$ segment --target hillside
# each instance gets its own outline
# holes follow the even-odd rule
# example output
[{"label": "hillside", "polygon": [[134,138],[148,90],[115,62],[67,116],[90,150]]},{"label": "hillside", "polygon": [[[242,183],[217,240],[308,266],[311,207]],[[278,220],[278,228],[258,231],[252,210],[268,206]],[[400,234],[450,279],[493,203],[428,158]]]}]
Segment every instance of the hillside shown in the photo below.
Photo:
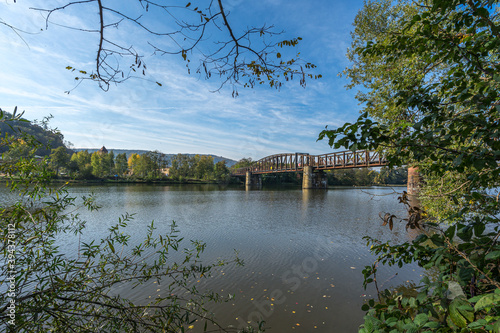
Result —
[{"label": "hillside", "polygon": [[[52,148],[56,148],[64,145],[64,136],[60,133],[48,130],[49,129],[29,121],[9,121],[7,122],[0,122],[0,134],[3,138],[6,135],[22,138],[21,131],[25,135],[32,136],[40,144],[40,148],[36,150],[36,155],[44,156],[49,155]],[[10,113],[3,111],[5,119],[10,119],[13,117]],[[7,151],[8,147],[4,146],[0,148],[0,153]]]},{"label": "hillside", "polygon": [[[215,163],[223,160],[226,161],[226,167],[230,167],[238,162],[237,161],[227,158],[221,156],[217,156],[212,154],[181,154],[186,155],[190,157],[197,155],[203,156],[204,155],[213,157]],[[121,149],[114,149],[108,148],[107,147],[108,151],[113,151],[114,155],[125,153],[128,159],[130,155],[135,153],[140,155],[148,152],[148,150],[143,150]],[[97,152],[100,148],[73,148],[72,150],[76,152],[86,150],[90,153]],[[165,154],[169,160],[174,156],[178,154]]]}]

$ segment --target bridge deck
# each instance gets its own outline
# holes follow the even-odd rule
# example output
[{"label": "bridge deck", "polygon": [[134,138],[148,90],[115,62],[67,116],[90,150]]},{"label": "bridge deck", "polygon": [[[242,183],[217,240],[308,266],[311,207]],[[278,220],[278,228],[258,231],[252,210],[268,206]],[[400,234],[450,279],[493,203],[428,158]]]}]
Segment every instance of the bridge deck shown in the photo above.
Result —
[{"label": "bridge deck", "polygon": [[385,159],[376,151],[347,151],[317,155],[311,155],[304,153],[292,153],[278,154],[266,157],[255,162],[253,166],[236,169],[233,173],[234,176],[244,176],[248,170],[253,174],[261,174],[283,172],[302,172],[305,166],[310,166],[317,170],[327,170],[338,169],[357,168],[376,167],[386,165]]}]

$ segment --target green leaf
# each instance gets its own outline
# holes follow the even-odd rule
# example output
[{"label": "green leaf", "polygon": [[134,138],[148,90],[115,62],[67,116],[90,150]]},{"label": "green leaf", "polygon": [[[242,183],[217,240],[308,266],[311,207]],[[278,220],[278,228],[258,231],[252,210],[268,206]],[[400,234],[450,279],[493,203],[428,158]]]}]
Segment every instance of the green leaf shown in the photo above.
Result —
[{"label": "green leaf", "polygon": [[468,325],[467,327],[471,329],[479,329],[479,330],[483,328],[488,324],[486,320],[484,319],[480,319],[478,320],[473,322]]},{"label": "green leaf", "polygon": [[487,260],[496,260],[500,258],[500,251],[494,251],[489,253],[485,256],[486,261]]},{"label": "green leaf", "polygon": [[500,333],[500,320],[497,320],[493,326],[492,328],[492,332],[495,333]]},{"label": "green leaf", "polygon": [[475,304],[474,309],[476,311],[478,311],[497,305],[497,307],[500,302],[500,295],[496,294],[487,294],[483,297]]},{"label": "green leaf", "polygon": [[486,227],[484,223],[479,222],[474,224],[474,235],[477,237],[481,236],[483,233]]},{"label": "green leaf", "polygon": [[467,320],[472,321],[471,318],[473,319],[473,312],[467,311],[459,308],[470,303],[460,298],[455,298],[450,304],[448,309],[450,317],[452,321],[456,326],[462,328],[467,326]]},{"label": "green leaf", "polygon": [[109,247],[114,254],[115,252],[115,250],[113,245],[111,241],[109,239],[107,242]]},{"label": "green leaf", "polygon": [[374,328],[374,326],[373,319],[371,317],[365,316],[365,323],[364,325],[367,332],[369,333],[373,332]]},{"label": "green leaf", "polygon": [[428,322],[428,318],[427,314],[423,313],[420,313],[415,317],[414,322],[416,325],[421,326],[426,323]]},{"label": "green leaf", "polygon": [[439,322],[431,321],[432,322],[428,322],[422,327],[432,328],[436,328],[440,327],[440,323]]}]

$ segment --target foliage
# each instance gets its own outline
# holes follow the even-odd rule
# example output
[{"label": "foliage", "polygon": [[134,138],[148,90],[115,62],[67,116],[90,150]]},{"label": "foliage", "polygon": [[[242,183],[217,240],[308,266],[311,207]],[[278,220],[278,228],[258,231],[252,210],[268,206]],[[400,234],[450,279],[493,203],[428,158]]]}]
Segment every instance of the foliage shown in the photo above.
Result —
[{"label": "foliage", "polygon": [[57,177],[59,174],[59,169],[62,167],[67,167],[70,160],[70,156],[67,152],[66,147],[62,146],[59,147],[51,150],[51,153],[49,157],[50,161],[50,165],[53,170],[55,170]]},{"label": "foliage", "polygon": [[215,163],[214,168],[213,175],[216,180],[228,183],[230,179],[230,171],[228,167],[226,165],[226,161],[222,160]]},{"label": "foliage", "polygon": [[[8,176],[7,185],[13,195],[19,195],[23,200],[2,203],[0,210],[0,232],[2,236],[0,247],[2,258],[0,285],[8,291],[0,293],[0,324],[3,330],[14,332],[72,331],[83,332],[183,332],[197,320],[202,326],[204,321],[212,329],[226,331],[216,323],[206,308],[207,302],[222,301],[222,297],[212,292],[200,292],[189,280],[194,279],[208,278],[215,269],[229,263],[225,261],[209,264],[202,263],[201,256],[206,244],[194,240],[189,244],[180,237],[175,222],[168,233],[158,232],[154,223],[149,226],[143,243],[133,245],[125,227],[133,215],[125,214],[109,230],[109,234],[87,243],[78,241],[78,252],[73,255],[61,251],[57,245],[61,239],[83,235],[86,229],[85,221],[80,220],[78,210],[86,208],[92,211],[98,209],[93,197],[84,197],[81,204],[67,193],[64,186],[57,188],[47,186],[52,176],[45,163],[40,163],[31,157],[0,163],[0,171]],[[117,286],[127,286],[141,288],[156,287],[155,283],[162,286],[162,293],[153,292],[150,303],[136,303],[112,292]],[[1,144],[10,145],[9,138],[5,138]],[[234,262],[240,263],[237,257]]]},{"label": "foliage", "polygon": [[[421,229],[423,234],[412,241],[398,245],[380,244],[373,238],[369,241],[380,262],[399,265],[414,261],[426,268],[435,267],[440,273],[436,280],[422,279],[417,298],[382,291],[378,302],[371,301],[363,307],[368,312],[360,332],[401,331],[416,332],[433,330],[441,332],[500,331],[499,278],[499,239],[500,135],[500,65],[498,57],[500,22],[498,1],[436,0],[432,1],[367,2],[358,16],[352,51],[356,63],[345,71],[355,85],[362,85],[366,88],[359,96],[363,104],[363,113],[356,122],[333,130],[325,129],[318,138],[327,139],[334,148],[377,149],[384,152],[390,166],[416,165],[429,184],[422,189],[422,201],[440,227],[433,232],[426,230],[421,220],[428,214],[411,207],[407,226]],[[376,263],[364,270],[366,283],[376,282]],[[394,215],[386,214],[383,222],[392,225],[395,219]]]},{"label": "foliage", "polygon": [[115,170],[117,175],[119,176],[123,176],[128,170],[128,163],[125,152],[117,155],[115,159]]},{"label": "foliage", "polygon": [[91,155],[86,151],[80,151],[71,155],[69,167],[71,171],[73,177],[84,179],[88,179],[92,177]]},{"label": "foliage", "polygon": [[164,155],[157,151],[153,151],[140,155],[136,154],[132,154],[129,158],[129,167],[134,177],[137,177],[147,179],[158,179],[162,177],[162,169],[166,168],[167,162]]},{"label": "foliage", "polygon": [[[448,228],[442,229],[435,223],[433,230],[423,229],[420,235],[413,241],[398,245],[380,242],[370,237],[366,237],[372,252],[378,256],[376,262],[371,266],[367,266],[363,271],[365,278],[365,286],[370,283],[377,285],[376,278],[378,263],[400,266],[415,261],[428,270],[437,270],[437,277],[431,280],[427,275],[423,278],[415,296],[406,295],[385,290],[379,293],[379,301],[370,300],[362,309],[368,311],[361,332],[421,332],[426,331],[449,332],[500,332],[500,245],[498,241],[500,230],[497,220],[487,221],[477,217],[471,224],[457,223]],[[407,226],[413,228],[422,228],[410,218]],[[485,226],[488,222],[494,222],[498,225],[487,231]],[[392,225],[394,216],[387,214],[385,220]]]},{"label": "foliage", "polygon": [[224,161],[220,161],[214,164],[214,160],[212,156],[202,155],[196,155],[192,156],[181,154],[179,154],[171,158],[170,177],[179,180],[193,179],[204,180],[213,180],[227,182],[230,174],[229,170],[226,166]]},{"label": "foliage", "polygon": [[366,168],[348,169],[342,169],[327,171],[326,173],[329,185],[352,186],[361,186],[384,185],[403,185],[407,183],[407,172],[405,168],[399,168],[391,169],[384,167],[379,170]]},{"label": "foliage", "polygon": [[2,154],[4,159],[12,161],[16,161],[24,158],[35,157],[35,149],[33,149],[31,145],[24,140],[19,138],[19,139],[12,140],[6,152]]},{"label": "foliage", "polygon": [[195,164],[194,168],[195,173],[195,177],[199,179],[203,179],[207,180],[211,178],[212,178],[214,169],[214,161],[212,156],[203,155],[201,156],[197,155],[196,157],[195,155]]},{"label": "foliage", "polygon": [[293,184],[297,185],[302,184],[302,181],[300,177],[300,174],[293,172],[281,172],[279,173],[275,173],[265,174],[261,175],[262,179],[261,178],[262,182],[263,185],[274,184]]},{"label": "foliage", "polygon": [[100,178],[104,177],[108,170],[106,170],[104,159],[104,154],[103,154],[99,152],[96,152],[91,155],[91,158],[92,174],[97,177]]},{"label": "foliage", "polygon": [[395,168],[391,169],[384,166],[374,177],[374,181],[376,184],[385,185],[406,184],[408,179],[408,172],[407,168],[401,167],[403,168]]},{"label": "foliage", "polygon": [[[52,149],[64,146],[64,137],[58,130],[50,131],[47,127],[47,121],[52,117],[48,117],[38,122],[34,121],[29,121],[23,118],[22,117],[23,113],[16,115],[17,107],[13,113],[1,110],[0,111],[4,119],[9,119],[8,123],[4,122],[0,122],[0,132],[3,136],[1,137],[12,136],[19,139],[27,144],[26,150],[32,150],[36,145],[37,149],[32,153],[41,156],[46,156],[50,154]],[[14,146],[10,145],[9,147],[5,146],[0,147],[0,153],[5,153]],[[12,144],[16,141],[12,140]]]},{"label": "foliage", "polygon": [[232,166],[232,169],[236,169],[246,167],[252,166],[255,161],[251,160],[253,159],[249,157],[248,158],[244,158],[240,159],[237,163]]},{"label": "foliage", "polygon": [[327,172],[328,184],[335,185],[341,185],[354,186],[352,185],[360,186],[364,186],[373,185],[375,177],[377,172],[373,170],[362,168],[364,169],[348,169],[334,170]]},{"label": "foliage", "polygon": [[137,170],[137,168],[139,164],[140,155],[136,153],[134,153],[130,155],[128,159],[128,169],[133,173],[136,168]]}]

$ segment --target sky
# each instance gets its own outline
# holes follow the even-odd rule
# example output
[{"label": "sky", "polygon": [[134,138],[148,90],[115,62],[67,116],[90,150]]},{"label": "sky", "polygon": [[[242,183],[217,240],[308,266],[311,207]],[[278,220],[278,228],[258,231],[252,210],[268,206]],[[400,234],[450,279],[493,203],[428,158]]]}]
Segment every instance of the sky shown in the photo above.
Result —
[{"label": "sky", "polygon": [[[4,24],[0,24],[0,108],[11,112],[16,105],[28,120],[41,119],[52,114],[50,126],[58,129],[75,148],[97,148],[158,150],[165,153],[188,153],[213,154],[237,160],[248,156],[255,160],[273,154],[298,152],[316,154],[332,152],[326,141],[317,141],[318,135],[327,125],[332,128],[355,120],[359,115],[360,106],[355,99],[356,90],[346,90],[347,78],[337,76],[349,64],[345,56],[355,15],[362,5],[362,0],[251,0],[224,0],[224,4],[229,13],[228,20],[238,35],[247,26],[273,25],[286,32],[278,39],[303,38],[295,49],[303,59],[316,65],[315,74],[322,74],[322,79],[307,81],[306,88],[301,87],[298,80],[287,82],[279,91],[264,85],[253,89],[240,87],[238,98],[232,97],[231,87],[226,86],[214,93],[221,83],[216,77],[206,80],[192,71],[188,73],[181,55],[152,56],[152,50],[144,41],[151,37],[124,23],[116,29],[109,29],[109,37],[135,47],[142,54],[147,65],[147,76],[111,86],[108,92],[102,91],[95,82],[86,81],[75,88],[75,74],[64,68],[93,69],[98,43],[97,34],[70,29],[62,26],[78,27],[91,30],[97,28],[97,12],[94,3],[59,12],[51,17],[51,23],[46,27],[43,13],[29,8],[47,8],[60,6],[68,2],[63,0],[24,1],[2,0],[0,4],[0,20],[26,32],[15,32]],[[139,0],[106,0],[102,2],[132,14]],[[167,27],[173,23],[166,16],[153,15],[143,18],[155,28]],[[228,37],[211,32],[207,37],[207,46],[210,41]],[[165,40],[153,39],[154,42],[168,44]],[[192,0],[194,7],[198,1]]]}]

